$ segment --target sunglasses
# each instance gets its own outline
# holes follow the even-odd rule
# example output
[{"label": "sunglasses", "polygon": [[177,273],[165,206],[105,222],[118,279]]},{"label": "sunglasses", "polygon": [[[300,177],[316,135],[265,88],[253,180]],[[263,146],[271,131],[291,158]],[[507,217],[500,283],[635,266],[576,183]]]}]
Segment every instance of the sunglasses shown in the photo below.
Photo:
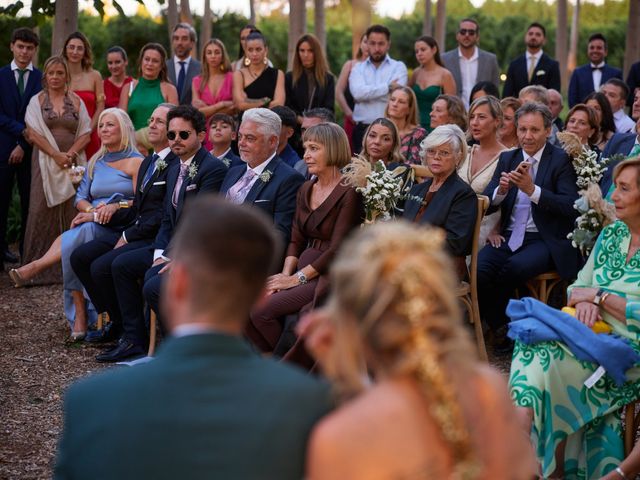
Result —
[{"label": "sunglasses", "polygon": [[472,29],[460,29],[459,32],[460,35],[469,35],[471,36],[476,34],[476,30]]},{"label": "sunglasses", "polygon": [[178,135],[179,135],[182,140],[186,140],[190,137],[191,131],[181,131],[177,132],[173,131],[168,131],[167,134],[168,139],[172,141],[175,140]]}]

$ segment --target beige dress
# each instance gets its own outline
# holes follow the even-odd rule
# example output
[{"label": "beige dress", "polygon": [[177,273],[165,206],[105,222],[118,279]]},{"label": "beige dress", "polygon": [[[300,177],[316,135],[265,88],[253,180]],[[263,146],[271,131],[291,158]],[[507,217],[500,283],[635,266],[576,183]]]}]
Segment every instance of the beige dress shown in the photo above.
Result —
[{"label": "beige dress", "polygon": [[[471,174],[473,157],[479,147],[478,145],[473,145],[469,150],[467,156],[458,169],[458,174],[462,180],[469,184],[476,194],[482,194],[492,178],[498,162],[501,151],[489,162],[482,168],[474,174]],[[490,215],[487,215],[483,218],[480,231],[479,245],[481,249],[485,245],[487,237],[500,221],[500,212],[498,211]]]}]

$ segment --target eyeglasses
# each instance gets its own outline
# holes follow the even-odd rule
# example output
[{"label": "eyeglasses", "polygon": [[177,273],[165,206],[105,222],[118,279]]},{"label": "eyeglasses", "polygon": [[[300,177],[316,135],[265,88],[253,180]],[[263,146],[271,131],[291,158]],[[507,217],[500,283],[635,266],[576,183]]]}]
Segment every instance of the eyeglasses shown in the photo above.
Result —
[{"label": "eyeglasses", "polygon": [[474,29],[460,29],[458,33],[463,36],[466,35],[472,36],[476,34],[476,30]]},{"label": "eyeglasses", "polygon": [[173,131],[168,131],[167,134],[168,139],[172,141],[175,140],[178,135],[179,135],[182,140],[186,140],[190,137],[191,131],[181,131],[177,132]]},{"label": "eyeglasses", "polygon": [[426,153],[428,157],[433,157],[446,158],[452,155],[452,152],[451,152],[447,150],[427,149]]}]

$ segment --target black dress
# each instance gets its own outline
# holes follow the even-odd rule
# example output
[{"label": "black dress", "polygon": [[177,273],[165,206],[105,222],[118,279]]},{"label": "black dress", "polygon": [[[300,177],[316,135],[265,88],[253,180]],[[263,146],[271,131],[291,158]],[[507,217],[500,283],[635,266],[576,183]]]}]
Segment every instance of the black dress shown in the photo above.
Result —
[{"label": "black dress", "polygon": [[[277,83],[278,75],[278,70],[268,66],[252,83],[244,87],[244,91],[249,99],[258,99],[266,97],[273,99]],[[244,77],[244,72],[241,72]]]}]

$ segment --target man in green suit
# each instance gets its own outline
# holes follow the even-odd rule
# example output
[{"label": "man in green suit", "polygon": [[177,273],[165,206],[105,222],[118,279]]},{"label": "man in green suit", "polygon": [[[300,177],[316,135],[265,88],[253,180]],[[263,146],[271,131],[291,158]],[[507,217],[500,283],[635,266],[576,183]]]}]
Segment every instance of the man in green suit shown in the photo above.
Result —
[{"label": "man in green suit", "polygon": [[280,250],[273,226],[249,206],[236,206],[210,196],[194,200],[186,212],[175,238],[172,267],[168,270],[162,300],[171,336],[162,346],[156,359],[146,364],[106,372],[75,384],[68,390],[65,401],[65,421],[54,474],[55,479],[198,479],[203,478],[251,480],[300,479],[304,473],[304,458],[309,432],[316,421],[329,410],[331,405],[328,386],[291,367],[256,355],[240,337],[251,307],[259,297],[273,265],[274,253]]}]

